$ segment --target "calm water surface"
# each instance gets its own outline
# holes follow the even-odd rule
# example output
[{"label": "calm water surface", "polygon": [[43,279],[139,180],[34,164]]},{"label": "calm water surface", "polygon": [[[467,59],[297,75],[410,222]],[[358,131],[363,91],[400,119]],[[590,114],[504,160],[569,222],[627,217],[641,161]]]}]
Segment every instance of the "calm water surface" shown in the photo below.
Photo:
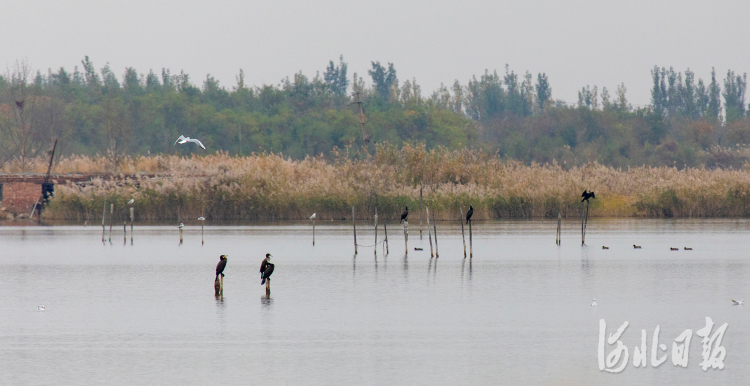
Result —
[{"label": "calm water surface", "polygon": [[[403,230],[389,223],[390,254],[374,256],[372,247],[361,247],[355,258],[350,224],[318,222],[314,248],[309,223],[206,227],[203,246],[199,226],[187,225],[182,246],[175,226],[136,226],[134,241],[123,244],[122,229],[114,231],[111,244],[101,242],[101,228],[76,226],[0,226],[0,385],[155,384],[159,385],[248,384],[279,385],[423,385],[505,384],[512,385],[666,385],[741,384],[750,378],[748,306],[732,306],[730,298],[750,298],[748,281],[750,221],[742,220],[590,220],[586,247],[580,247],[580,224],[572,220],[564,224],[562,247],[554,244],[556,221],[506,221],[474,224],[474,259],[464,259],[459,224],[438,223],[440,259],[430,259],[427,233],[420,239],[417,224],[410,224],[408,257],[404,255]],[[722,345],[726,350],[725,369],[701,371],[701,338],[693,334],[687,369],[672,365],[672,342],[684,329],[703,329],[707,315],[719,326],[729,323]],[[606,320],[608,335],[627,320],[630,324],[620,339],[629,349],[629,363],[621,374],[609,374],[598,370],[597,351],[600,318]],[[257,272],[264,253],[272,252],[275,265],[271,299],[266,299]],[[220,254],[228,254],[224,299],[213,297],[214,270]],[[660,343],[666,343],[668,360],[656,369],[650,365],[652,333],[660,325]],[[635,369],[632,364],[634,346],[639,345],[641,328],[647,330],[648,367]],[[361,222],[358,227],[359,244],[373,245],[372,225]]]}]

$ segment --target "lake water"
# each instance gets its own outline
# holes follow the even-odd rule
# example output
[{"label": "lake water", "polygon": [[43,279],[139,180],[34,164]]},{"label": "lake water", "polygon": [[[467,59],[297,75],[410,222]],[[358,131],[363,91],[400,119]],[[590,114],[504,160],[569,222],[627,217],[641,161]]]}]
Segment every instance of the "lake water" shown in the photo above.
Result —
[{"label": "lake water", "polygon": [[[733,306],[729,299],[750,298],[749,220],[610,220],[593,218],[589,221],[585,247],[580,246],[580,222],[564,221],[562,246],[554,245],[556,221],[500,221],[474,224],[473,259],[463,259],[460,224],[438,223],[440,258],[431,260],[426,228],[420,240],[417,224],[410,224],[408,256],[404,256],[403,229],[389,222],[390,255],[362,246],[355,258],[350,223],[317,222],[315,247],[309,223],[206,226],[204,246],[199,225],[187,224],[181,246],[177,227],[136,225],[133,244],[115,227],[111,243],[102,243],[100,226],[0,226],[0,385],[83,385],[87,384],[226,385],[469,385],[614,385],[657,384],[664,385],[743,384],[750,376],[748,306]],[[607,321],[607,337],[626,321],[630,323],[620,339],[629,351],[628,364],[621,373],[611,374],[598,369],[599,319]],[[721,345],[726,350],[725,369],[701,370],[701,339],[695,333],[706,325],[707,315],[715,322],[712,332],[729,323]],[[687,368],[672,365],[673,340],[686,329],[693,329]],[[268,300],[257,270],[266,251],[272,253],[276,267]],[[214,270],[220,254],[228,255],[223,299],[214,298]],[[652,334],[658,324],[667,361],[655,368],[651,364]],[[641,329],[647,332],[647,367],[633,367],[634,346],[640,346]],[[359,244],[373,245],[372,223],[358,223]],[[606,356],[617,346],[606,344]]]}]

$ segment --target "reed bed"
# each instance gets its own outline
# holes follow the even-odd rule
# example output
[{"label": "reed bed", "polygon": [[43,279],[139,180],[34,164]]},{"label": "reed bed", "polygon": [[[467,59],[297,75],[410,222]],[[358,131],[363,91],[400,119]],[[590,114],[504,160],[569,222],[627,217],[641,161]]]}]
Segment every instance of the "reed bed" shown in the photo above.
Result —
[{"label": "reed bed", "polygon": [[[356,206],[358,219],[371,218],[377,206],[380,219],[397,219],[405,205],[412,210],[412,222],[417,218],[420,187],[424,193],[424,202],[440,221],[458,219],[458,206],[473,205],[475,220],[509,218],[557,217],[558,211],[565,217],[578,217],[581,209],[580,196],[584,189],[594,190],[596,198],[591,201],[591,216],[622,217],[737,217],[750,215],[750,166],[739,169],[704,169],[665,167],[639,167],[622,170],[593,163],[580,167],[565,168],[555,163],[526,165],[494,155],[468,149],[450,151],[444,148],[427,149],[423,146],[406,144],[400,148],[387,144],[379,144],[372,153],[334,150],[332,157],[308,157],[303,160],[293,160],[280,154],[257,154],[236,158],[220,151],[212,155],[184,157],[162,155],[125,158],[117,167],[119,173],[139,176],[130,180],[95,180],[83,186],[71,183],[56,186],[55,194],[44,214],[45,218],[89,220],[100,219],[105,200],[116,205],[118,216],[125,218],[125,202],[134,197],[137,220],[175,220],[180,212],[183,219],[203,217],[216,220],[255,220],[306,219],[315,211],[323,221],[350,218],[352,205]],[[54,169],[58,173],[87,173],[106,172],[110,166],[104,158],[76,156],[61,159]]]}]

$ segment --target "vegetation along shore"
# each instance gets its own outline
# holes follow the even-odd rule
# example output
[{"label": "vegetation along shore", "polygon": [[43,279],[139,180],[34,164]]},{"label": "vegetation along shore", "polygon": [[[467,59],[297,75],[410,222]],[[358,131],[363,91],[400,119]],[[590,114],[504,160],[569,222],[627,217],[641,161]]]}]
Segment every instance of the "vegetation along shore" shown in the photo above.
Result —
[{"label": "vegetation along shore", "polygon": [[[439,220],[459,219],[458,207],[473,205],[475,220],[544,217],[579,217],[581,191],[588,189],[596,192],[596,199],[591,199],[591,216],[622,217],[715,217],[750,215],[750,168],[720,169],[661,167],[634,167],[620,169],[595,163],[567,168],[556,163],[528,165],[476,150],[451,150],[441,147],[428,149],[423,145],[405,144],[399,147],[382,142],[371,152],[350,149],[336,150],[332,157],[308,157],[299,161],[280,154],[255,154],[242,157],[219,153],[203,156],[141,156],[124,159],[119,167],[121,175],[136,175],[134,179],[96,180],[83,184],[68,183],[56,186],[55,194],[44,213],[46,219],[93,220],[100,219],[105,200],[118,208],[135,198],[136,220],[176,220],[179,211],[183,219],[202,216],[210,220],[251,220],[306,219],[315,211],[319,220],[351,219],[351,207],[355,206],[357,219],[372,218],[377,207],[380,219],[397,219],[404,206],[418,209],[421,189],[424,203]],[[82,156],[62,158],[56,167],[58,173],[94,173],[107,171],[108,159]]]}]

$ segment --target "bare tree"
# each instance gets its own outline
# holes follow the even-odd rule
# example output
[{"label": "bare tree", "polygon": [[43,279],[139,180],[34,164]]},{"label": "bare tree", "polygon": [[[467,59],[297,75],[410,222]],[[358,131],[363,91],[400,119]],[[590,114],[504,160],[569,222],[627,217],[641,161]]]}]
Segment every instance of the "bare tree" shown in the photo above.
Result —
[{"label": "bare tree", "polygon": [[55,134],[61,132],[63,124],[63,105],[48,96],[43,95],[41,87],[30,83],[30,78],[32,73],[30,65],[25,61],[16,63],[13,71],[7,70],[5,78],[7,83],[0,93],[0,137],[4,154],[0,154],[0,161],[6,161],[12,158],[16,158],[23,173],[31,169],[36,158],[50,147]]}]

